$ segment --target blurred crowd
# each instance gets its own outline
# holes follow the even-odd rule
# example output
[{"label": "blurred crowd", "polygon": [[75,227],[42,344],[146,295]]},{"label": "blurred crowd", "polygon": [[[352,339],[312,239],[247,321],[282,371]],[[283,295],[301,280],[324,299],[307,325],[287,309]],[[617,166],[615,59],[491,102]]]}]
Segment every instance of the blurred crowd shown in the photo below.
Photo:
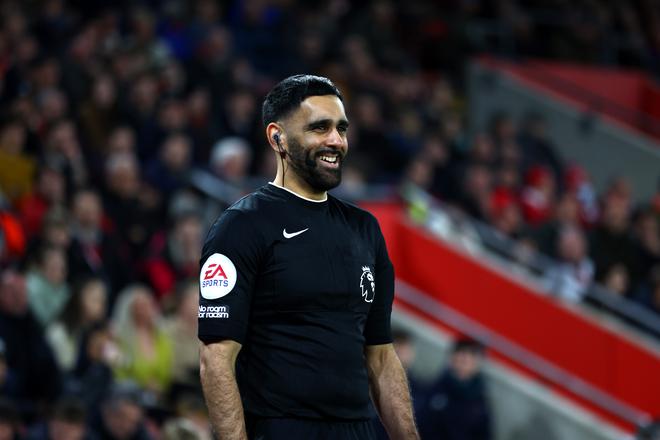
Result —
[{"label": "blurred crowd", "polygon": [[478,134],[465,146],[460,146],[460,139],[452,141],[439,137],[428,141],[412,159],[404,175],[405,179],[473,218],[490,225],[496,238],[515,241],[519,248],[549,256],[552,262],[545,270],[543,282],[548,291],[564,300],[576,302],[583,300],[594,282],[603,286],[609,294],[635,302],[660,316],[660,178],[656,194],[648,201],[636,203],[632,188],[624,176],[614,176],[603,192],[598,193],[584,168],[576,164],[566,163],[557,155],[551,137],[540,114],[529,114],[521,121],[515,121],[504,112],[493,115],[488,131]]},{"label": "blurred crowd", "polygon": [[[568,14],[573,32],[556,31],[558,40],[533,38],[545,29],[532,25],[537,2],[492,1],[414,2],[329,0],[322,2],[278,0],[9,1],[0,2],[0,431],[0,439],[88,439],[210,439],[197,377],[196,318],[198,258],[204,232],[223,206],[209,202],[202,183],[210,181],[233,196],[244,193],[274,176],[274,159],[264,141],[259,112],[262,97],[281,77],[309,71],[331,77],[344,93],[351,126],[343,192],[357,195],[368,184],[396,185],[405,179],[491,225],[498,231],[556,257],[560,261],[548,277],[549,287],[563,297],[578,299],[593,280],[660,313],[660,240],[658,232],[660,194],[646,206],[633,206],[630,185],[618,177],[604,194],[596,194],[583,168],[561,162],[538,114],[516,122],[504,114],[494,115],[490,131],[467,138],[461,85],[463,60],[474,51],[490,48],[491,40],[472,41],[468,25],[484,18],[504,23],[526,55],[573,57],[564,51],[581,47],[560,38],[575,38],[596,55],[599,44],[621,31],[636,41],[628,63],[649,67],[656,61],[660,46],[657,3],[644,0],[634,7],[624,2],[586,2]],[[556,1],[559,12],[570,4]]]}]

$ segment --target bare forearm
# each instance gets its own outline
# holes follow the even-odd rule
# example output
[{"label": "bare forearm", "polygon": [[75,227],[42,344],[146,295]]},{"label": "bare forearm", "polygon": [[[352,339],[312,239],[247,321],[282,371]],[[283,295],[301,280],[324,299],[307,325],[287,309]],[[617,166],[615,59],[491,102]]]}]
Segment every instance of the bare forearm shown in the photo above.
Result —
[{"label": "bare forearm", "polygon": [[213,430],[218,440],[247,440],[243,408],[236,380],[232,361],[211,352],[201,352],[200,374],[201,381]]},{"label": "bare forearm", "polygon": [[405,372],[396,354],[392,352],[382,356],[376,361],[368,362],[371,392],[374,403],[378,411],[382,422],[392,440],[415,440],[420,438],[415,424],[409,388]]}]

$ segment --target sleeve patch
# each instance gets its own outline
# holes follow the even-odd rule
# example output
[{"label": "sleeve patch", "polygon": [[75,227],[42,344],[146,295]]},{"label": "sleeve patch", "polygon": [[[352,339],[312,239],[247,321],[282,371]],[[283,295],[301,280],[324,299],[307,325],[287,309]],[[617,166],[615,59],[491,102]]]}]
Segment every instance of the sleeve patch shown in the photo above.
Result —
[{"label": "sleeve patch", "polygon": [[237,272],[235,266],[231,260],[223,254],[215,253],[208,258],[201,269],[199,278],[201,295],[204,299],[211,300],[217,299],[225,296],[229,294],[235,286],[237,279]]}]

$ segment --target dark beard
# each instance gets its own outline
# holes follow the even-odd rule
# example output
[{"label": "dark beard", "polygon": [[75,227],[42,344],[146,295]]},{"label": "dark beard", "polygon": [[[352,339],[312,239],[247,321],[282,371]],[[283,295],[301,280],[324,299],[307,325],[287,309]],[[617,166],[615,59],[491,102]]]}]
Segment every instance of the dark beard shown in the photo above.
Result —
[{"label": "dark beard", "polygon": [[316,150],[311,149],[306,150],[296,139],[289,140],[289,150],[288,155],[290,159],[289,162],[298,177],[305,181],[314,192],[320,192],[327,191],[336,187],[341,183],[341,169],[343,162],[343,156],[340,152],[338,157],[339,167],[335,170],[321,169],[317,164],[315,159],[318,154],[332,150],[323,148]]}]

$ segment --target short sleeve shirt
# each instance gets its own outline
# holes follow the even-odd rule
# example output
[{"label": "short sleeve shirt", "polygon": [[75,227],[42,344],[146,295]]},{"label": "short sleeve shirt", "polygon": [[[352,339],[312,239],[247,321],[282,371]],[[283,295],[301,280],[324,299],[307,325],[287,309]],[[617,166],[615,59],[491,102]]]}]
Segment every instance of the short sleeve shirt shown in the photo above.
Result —
[{"label": "short sleeve shirt", "polygon": [[371,214],[331,196],[321,202],[305,199],[270,183],[239,201],[224,212],[211,228],[202,251],[200,279],[199,338],[206,342],[230,339],[243,344],[237,362],[237,379],[246,412],[263,417],[299,417],[323,419],[368,419],[371,415],[368,381],[364,355],[364,346],[391,343],[390,320],[393,297],[394,273],[378,223]]}]

